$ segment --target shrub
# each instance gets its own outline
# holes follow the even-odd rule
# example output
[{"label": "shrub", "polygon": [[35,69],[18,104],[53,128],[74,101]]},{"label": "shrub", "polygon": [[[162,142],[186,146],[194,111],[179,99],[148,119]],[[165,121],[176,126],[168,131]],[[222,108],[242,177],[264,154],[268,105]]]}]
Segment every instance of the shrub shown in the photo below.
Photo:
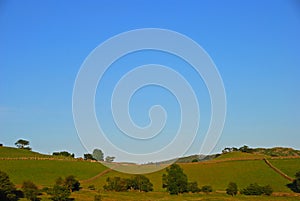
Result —
[{"label": "shrub", "polygon": [[90,190],[95,190],[96,189],[94,185],[89,185],[88,188]]},{"label": "shrub", "polygon": [[0,200],[3,201],[13,201],[17,200],[17,197],[15,193],[16,189],[14,185],[10,180],[8,175],[4,172],[0,171]]},{"label": "shrub", "polygon": [[202,192],[207,193],[212,192],[213,191],[212,187],[208,185],[204,185],[201,189]]},{"label": "shrub", "polygon": [[237,184],[233,182],[230,182],[228,185],[227,190],[226,188],[226,193],[229,195],[233,196],[237,194],[238,190]]},{"label": "shrub", "polygon": [[80,182],[78,180],[77,181],[73,175],[69,175],[71,176],[67,176],[64,181],[63,184],[64,186],[68,188],[71,192],[78,191],[80,190]]},{"label": "shrub", "polygon": [[34,201],[38,200],[39,191],[36,185],[31,181],[24,181],[22,186],[23,194],[24,192],[24,197],[28,199],[29,200]]},{"label": "shrub", "polygon": [[54,201],[67,201],[71,193],[70,192],[68,188],[64,186],[62,186],[55,184],[52,190],[51,195],[52,195],[51,199]]},{"label": "shrub", "polygon": [[241,190],[241,194],[250,195],[260,195],[264,194],[267,195],[271,195],[273,191],[272,187],[270,185],[262,186],[261,186],[256,183],[252,184],[251,184],[245,188],[246,189]]},{"label": "shrub", "polygon": [[97,194],[99,195],[95,195],[94,197],[94,201],[101,201],[102,199],[101,195]]},{"label": "shrub", "polygon": [[188,192],[197,193],[195,192],[200,192],[201,191],[198,186],[198,183],[196,182],[188,182]]}]

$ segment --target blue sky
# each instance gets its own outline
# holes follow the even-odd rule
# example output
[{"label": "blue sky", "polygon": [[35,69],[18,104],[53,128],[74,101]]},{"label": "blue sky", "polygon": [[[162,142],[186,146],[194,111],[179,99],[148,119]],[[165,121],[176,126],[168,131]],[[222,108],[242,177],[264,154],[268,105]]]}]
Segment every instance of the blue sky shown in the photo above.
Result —
[{"label": "blue sky", "polygon": [[[213,152],[219,152],[226,146],[241,146],[246,144],[252,147],[262,147],[285,146],[300,149],[300,38],[300,4],[295,0],[255,1],[116,1],[91,1],[87,2],[61,1],[1,1],[0,4],[0,142],[11,147],[18,138],[30,139],[32,149],[45,153],[62,150],[67,150],[81,157],[86,151],[79,139],[73,122],[72,109],[72,92],[76,76],[84,60],[94,48],[114,35],[130,30],[144,28],[156,28],[169,29],[183,34],[191,38],[204,48],[214,61],[222,77],[227,95],[227,116],[223,133]],[[128,65],[128,70],[138,64],[146,64],[156,59],[158,63],[170,65],[188,80],[195,90],[200,103],[201,115],[201,124],[199,134],[190,150],[187,154],[197,153],[202,137],[202,133],[208,128],[210,103],[204,83],[186,68],[182,68],[185,64],[177,59],[163,53],[147,51],[130,55],[118,64]],[[169,92],[159,88],[151,87],[138,91],[130,106],[132,117],[138,125],[148,125],[147,107],[159,103],[165,106],[170,118],[166,128],[166,133],[173,133],[178,121],[178,104]],[[98,86],[96,101],[97,118],[105,122],[104,126],[107,133],[114,132],[114,125],[109,114],[106,100],[119,76],[126,72],[126,68],[121,70],[115,65],[107,73],[102,85]],[[115,139],[120,146],[129,147],[121,141]]]}]

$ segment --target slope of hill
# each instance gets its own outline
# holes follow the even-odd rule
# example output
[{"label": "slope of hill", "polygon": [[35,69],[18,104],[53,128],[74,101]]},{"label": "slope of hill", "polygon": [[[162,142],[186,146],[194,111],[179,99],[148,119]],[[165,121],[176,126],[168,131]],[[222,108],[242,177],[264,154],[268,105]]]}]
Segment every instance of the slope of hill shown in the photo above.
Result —
[{"label": "slope of hill", "polygon": [[251,150],[253,150],[252,153],[257,154],[261,154],[270,156],[275,157],[300,157],[300,150],[296,150],[291,148],[279,147],[276,147],[272,148],[256,148]]},{"label": "slope of hill", "polygon": [[[7,147],[0,147],[0,170],[6,172],[10,177],[13,183],[17,184],[21,184],[25,180],[30,180],[39,185],[46,186],[54,184],[55,180],[59,177],[64,177],[70,175],[74,175],[77,179],[82,180],[88,179],[102,172],[108,168],[99,163],[94,163],[87,161],[81,161],[68,157],[55,156],[45,155],[34,152],[27,150],[13,148]],[[44,160],[37,160],[42,159]]]},{"label": "slope of hill", "polygon": [[41,154],[39,153],[24,149],[20,149],[9,147],[0,147],[0,157],[1,159],[10,158],[14,158],[31,157],[51,157],[53,156]]}]

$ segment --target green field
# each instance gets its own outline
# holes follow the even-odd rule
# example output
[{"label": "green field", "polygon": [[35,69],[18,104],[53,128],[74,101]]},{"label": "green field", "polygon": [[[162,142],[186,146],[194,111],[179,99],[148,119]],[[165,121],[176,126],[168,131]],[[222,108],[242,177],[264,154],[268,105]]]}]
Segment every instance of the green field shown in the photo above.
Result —
[{"label": "green field", "polygon": [[294,178],[297,171],[300,171],[300,158],[296,158],[292,159],[273,159],[269,161],[276,167],[289,176],[293,178]]},{"label": "green field", "polygon": [[[69,175],[73,175],[80,180],[83,188],[81,191],[72,194],[73,199],[86,201],[93,200],[95,193],[100,192],[104,200],[110,201],[115,200],[192,200],[294,200],[300,200],[299,197],[295,197],[291,190],[286,187],[288,181],[273,170],[263,161],[264,155],[251,154],[247,154],[239,152],[225,154],[216,159],[210,161],[193,163],[181,163],[179,164],[187,175],[190,181],[197,181],[199,186],[207,185],[211,185],[215,192],[209,195],[203,194],[185,194],[177,196],[169,196],[162,187],[162,175],[165,171],[165,169],[146,175],[154,185],[154,192],[149,193],[131,192],[114,193],[112,192],[103,192],[103,186],[106,182],[106,177],[113,177],[117,176],[125,178],[131,177],[132,175],[111,171],[99,177],[83,182],[82,180],[90,179],[108,169],[100,163],[78,160],[66,158],[56,158],[51,156],[43,155],[25,150],[0,147],[0,170],[6,172],[10,177],[11,181],[19,186],[25,180],[31,180],[39,186],[52,186],[59,176],[64,177]],[[279,192],[290,196],[285,197],[279,196],[270,196],[272,197],[260,196],[256,197],[239,195],[233,198],[224,193],[229,182],[236,182],[240,190],[251,183],[257,183],[261,185],[271,185],[275,192]],[[300,158],[292,159],[270,159],[271,163],[282,171],[290,176],[294,176],[295,173],[300,170]],[[90,191],[86,188],[91,184],[95,185],[97,191]],[[49,200],[47,195],[43,195],[41,200]],[[42,160],[33,160],[32,157],[39,157],[44,159]],[[17,158],[27,157],[31,160],[21,159]],[[4,158],[11,158],[5,161]],[[50,160],[43,160],[48,158]]]},{"label": "green field", "polygon": [[83,161],[70,161],[34,160],[0,160],[0,170],[6,172],[10,177],[13,183],[17,184],[21,184],[25,180],[30,180],[38,185],[43,186],[47,186],[52,185],[59,176],[64,177],[70,175],[74,175],[77,179],[81,180],[90,178],[105,170],[107,168],[99,163],[94,163]]}]

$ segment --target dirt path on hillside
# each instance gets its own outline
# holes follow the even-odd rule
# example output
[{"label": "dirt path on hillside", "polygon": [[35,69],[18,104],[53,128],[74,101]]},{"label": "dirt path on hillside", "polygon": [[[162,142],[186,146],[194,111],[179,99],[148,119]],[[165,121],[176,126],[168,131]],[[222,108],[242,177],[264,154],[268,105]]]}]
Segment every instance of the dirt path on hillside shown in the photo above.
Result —
[{"label": "dirt path on hillside", "polygon": [[87,183],[97,179],[102,176],[114,170],[114,168],[118,166],[118,164],[117,164],[111,168],[109,168],[101,172],[95,176],[85,180],[81,180],[80,183]]},{"label": "dirt path on hillside", "polygon": [[283,172],[279,169],[274,166],[265,158],[263,159],[267,165],[277,173],[279,174],[286,179],[290,181],[293,181],[294,179],[290,177]]}]

